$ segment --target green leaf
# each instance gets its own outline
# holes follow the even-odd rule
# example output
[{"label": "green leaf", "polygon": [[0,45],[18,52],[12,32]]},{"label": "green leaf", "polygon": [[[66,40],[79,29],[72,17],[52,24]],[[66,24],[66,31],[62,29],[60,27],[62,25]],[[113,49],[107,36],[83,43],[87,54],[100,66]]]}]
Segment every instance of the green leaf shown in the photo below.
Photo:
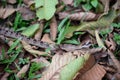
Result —
[{"label": "green leaf", "polygon": [[83,5],[82,6],[85,11],[89,11],[92,7],[89,3],[87,3]]},{"label": "green leaf", "polygon": [[[89,58],[89,54],[85,54],[84,56],[79,57],[76,59],[72,61],[61,70],[60,75],[60,80],[73,80],[74,77],[79,70],[83,67],[85,63]],[[68,74],[70,75],[65,75]]]},{"label": "green leaf", "polygon": [[98,4],[98,0],[92,0],[91,2],[92,6],[96,8]]},{"label": "green leaf", "polygon": [[67,31],[70,24],[70,21],[69,21],[66,26],[61,29],[59,35],[58,34],[57,45],[58,43],[59,45],[64,38],[66,33],[66,29]]},{"label": "green leaf", "polygon": [[[31,65],[28,75],[29,79],[31,79],[35,77],[35,72],[40,69],[44,67],[46,65],[43,63],[39,63],[33,62]],[[39,75],[39,77],[40,77],[40,76]]]},{"label": "green leaf", "polygon": [[13,55],[8,59],[3,59],[5,60],[0,61],[0,65],[1,64],[9,63],[9,64],[13,62],[17,57],[19,54],[18,52],[17,54]]},{"label": "green leaf", "polygon": [[74,0],[74,7],[78,7],[82,1],[83,0]]},{"label": "green leaf", "polygon": [[73,44],[80,44],[80,42],[79,42],[75,39],[71,39],[73,40],[67,40],[62,43]]},{"label": "green leaf", "polygon": [[14,30],[16,30],[17,29],[19,24],[21,21],[21,15],[18,11],[16,14],[15,20],[13,26]]},{"label": "green leaf", "polygon": [[35,7],[37,8],[36,13],[37,17],[40,19],[44,19],[48,20],[51,19],[54,14],[56,10],[56,8],[55,7],[58,2],[58,0],[35,0]]},{"label": "green leaf", "polygon": [[120,35],[116,33],[114,33],[114,38],[112,39],[114,39],[116,43],[120,45]]},{"label": "green leaf", "polygon": [[13,49],[19,45],[17,44],[19,44],[21,39],[20,38],[16,40],[10,47],[7,53],[9,54],[12,53]]},{"label": "green leaf", "polygon": [[30,26],[28,28],[22,32],[22,34],[28,37],[32,37],[39,28],[39,24],[35,24]]},{"label": "green leaf", "polygon": [[70,17],[67,17],[63,19],[58,26],[58,31],[61,31],[62,29],[62,28],[66,22],[69,18]]}]

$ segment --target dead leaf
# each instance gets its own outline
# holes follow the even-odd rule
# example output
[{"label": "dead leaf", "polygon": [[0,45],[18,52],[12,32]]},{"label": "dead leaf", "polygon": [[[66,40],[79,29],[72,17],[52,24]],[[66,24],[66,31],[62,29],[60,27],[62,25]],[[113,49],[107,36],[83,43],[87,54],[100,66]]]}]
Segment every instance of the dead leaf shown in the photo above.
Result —
[{"label": "dead leaf", "polygon": [[8,76],[11,74],[6,72],[2,77],[0,80],[8,80]]},{"label": "dead leaf", "polygon": [[18,1],[14,0],[7,0],[7,2],[11,4],[14,4]]},{"label": "dead leaf", "polygon": [[120,73],[115,73],[117,74],[113,75],[112,80],[120,80]]},{"label": "dead leaf", "polygon": [[113,62],[115,67],[117,70],[117,72],[120,72],[120,63],[114,55],[110,50],[108,50],[108,54],[109,54]]},{"label": "dead leaf", "polygon": [[115,10],[120,9],[120,0],[116,0],[118,1],[113,5],[113,7]]},{"label": "dead leaf", "polygon": [[49,43],[55,43],[49,38],[49,34],[44,34],[41,40],[41,41]]},{"label": "dead leaf", "polygon": [[30,10],[29,8],[25,7],[21,7],[19,10],[20,14],[21,13],[23,21],[24,20],[29,20],[35,18],[35,12]]},{"label": "dead leaf", "polygon": [[97,42],[99,46],[100,47],[101,47],[106,50],[106,46],[105,48],[103,41],[100,39],[99,32],[98,30],[95,30],[95,34]]},{"label": "dead leaf", "polygon": [[[106,45],[109,49],[109,50],[113,52],[113,50],[114,52],[116,48],[116,44],[113,40],[113,37],[110,37],[110,35],[106,41],[105,39],[105,43]],[[111,33],[111,35],[112,35],[112,34]]]},{"label": "dead leaf", "polygon": [[[53,80],[53,76],[59,72],[59,70],[71,61],[75,59],[75,55],[74,57],[71,53],[66,53],[68,54],[59,55],[61,54],[55,54],[52,59],[52,62],[46,72],[46,73],[43,74],[42,78],[38,79],[41,80]],[[58,78],[57,77],[57,79],[58,79]]]},{"label": "dead leaf", "polygon": [[39,62],[44,63],[45,63],[47,67],[48,66],[50,65],[50,61],[49,63],[44,57],[39,57],[41,58],[36,58],[31,60],[31,62],[41,63]]},{"label": "dead leaf", "polygon": [[29,8],[33,3],[34,5],[34,0],[23,0],[23,1]]},{"label": "dead leaf", "polygon": [[102,17],[104,15],[108,14],[109,8],[110,0],[100,0],[104,6],[104,11],[103,15],[102,13],[100,17]]},{"label": "dead leaf", "polygon": [[47,55],[47,53],[45,52],[40,51],[32,49],[32,48],[29,44],[24,41],[22,41],[22,44],[25,50],[32,54],[32,55],[36,56],[36,54],[39,55]]},{"label": "dead leaf", "polygon": [[53,41],[57,40],[56,39],[57,33],[57,23],[55,15],[51,20],[50,27],[50,36]]},{"label": "dead leaf", "polygon": [[11,8],[0,8],[0,17],[1,19],[5,19],[9,16],[12,15],[16,10],[17,12],[17,9]]},{"label": "dead leaf", "polygon": [[89,70],[93,67],[95,63],[95,59],[93,55],[90,55],[89,59],[88,59],[82,69],[79,70],[74,79],[75,80],[79,80],[80,77]]},{"label": "dead leaf", "polygon": [[103,68],[103,67],[98,64],[95,65],[89,70],[78,79],[79,80],[102,80],[102,79],[106,73],[106,72]]},{"label": "dead leaf", "polygon": [[26,64],[28,65],[24,65],[20,71],[18,72],[16,76],[19,78],[22,78],[22,76],[24,73],[25,75],[28,70],[30,65],[31,64]]},{"label": "dead leaf", "polygon": [[58,13],[62,11],[64,9],[65,5],[61,5],[56,9],[56,13]]},{"label": "dead leaf", "polygon": [[59,19],[63,19],[68,16],[70,16],[68,17],[72,20],[83,20],[81,19],[86,20],[92,20],[96,18],[97,16],[97,15],[91,12],[80,12],[71,14],[67,12],[60,12],[59,15]]},{"label": "dead leaf", "polygon": [[73,0],[61,0],[65,3],[64,4],[68,5],[69,3],[69,5],[73,3]]},{"label": "dead leaf", "polygon": [[38,27],[40,27],[38,31],[36,33],[34,38],[37,40],[40,40],[42,35],[44,25],[44,21],[40,21],[40,26]]}]

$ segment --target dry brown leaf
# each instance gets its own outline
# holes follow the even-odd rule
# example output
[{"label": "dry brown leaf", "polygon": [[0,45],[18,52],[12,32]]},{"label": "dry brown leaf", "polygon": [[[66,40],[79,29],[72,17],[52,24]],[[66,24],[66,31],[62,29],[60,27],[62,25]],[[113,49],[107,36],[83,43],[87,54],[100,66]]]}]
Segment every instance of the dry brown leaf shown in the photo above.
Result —
[{"label": "dry brown leaf", "polygon": [[84,19],[85,20],[94,20],[96,18],[96,14],[95,14],[91,12],[80,12],[71,14],[67,12],[62,12],[60,13],[59,14],[59,19],[62,19],[68,16],[70,16],[68,17],[72,20],[80,20]]},{"label": "dry brown leaf", "polygon": [[104,11],[103,15],[102,13],[100,17],[102,17],[104,15],[108,14],[109,8],[110,0],[100,0],[104,6]]},{"label": "dry brown leaf", "polygon": [[19,10],[20,14],[21,12],[22,18],[22,19],[27,20],[29,20],[35,18],[35,12],[31,11],[29,8],[25,7],[21,7]]},{"label": "dry brown leaf", "polygon": [[8,75],[9,77],[10,73],[5,73],[0,80],[8,80]]},{"label": "dry brown leaf", "polygon": [[31,60],[31,62],[41,63],[40,62],[47,64],[46,65],[46,66],[50,65],[50,61],[49,63],[44,57],[39,57],[41,58],[36,58]]},{"label": "dry brown leaf", "polygon": [[16,10],[17,12],[17,9],[9,8],[0,8],[0,17],[1,19],[5,19],[9,16],[12,15]]},{"label": "dry brown leaf", "polygon": [[[109,50],[108,49],[108,54],[109,54],[114,64],[114,67],[117,68],[117,71],[120,72],[120,63],[116,58],[113,53]],[[106,50],[107,49],[104,45],[98,34],[98,30],[96,30],[95,33],[98,45],[101,47],[105,48],[103,49]]]},{"label": "dry brown leaf", "polygon": [[113,6],[114,9],[117,10],[115,9],[120,9],[120,0],[117,0],[117,1]]},{"label": "dry brown leaf", "polygon": [[44,34],[41,40],[41,41],[49,43],[55,43],[49,38],[49,34]]},{"label": "dry brown leaf", "polygon": [[120,73],[115,73],[117,74],[113,75],[112,80],[120,80]]},{"label": "dry brown leaf", "polygon": [[97,30],[95,30],[95,34],[96,40],[99,46],[100,47],[101,47],[106,50],[106,48],[104,44],[99,35],[99,31]]},{"label": "dry brown leaf", "polygon": [[56,39],[57,33],[57,22],[55,16],[51,19],[50,28],[50,36],[53,41],[57,40]]},{"label": "dry brown leaf", "polygon": [[42,35],[44,25],[43,21],[40,21],[40,26],[38,27],[40,27],[38,31],[36,33],[34,38],[37,40],[40,40]]},{"label": "dry brown leaf", "polygon": [[34,0],[23,0],[23,1],[29,8],[34,2]]},{"label": "dry brown leaf", "polygon": [[73,0],[61,0],[65,3],[63,4],[69,5],[67,4],[71,5],[73,2]]},{"label": "dry brown leaf", "polygon": [[33,55],[36,56],[36,54],[39,55],[46,55],[48,53],[40,51],[32,49],[32,48],[29,44],[24,41],[22,41],[22,46],[23,44],[24,49]]},{"label": "dry brown leaf", "polygon": [[76,75],[74,79],[74,80],[78,80],[83,74],[93,67],[95,63],[95,59],[93,55],[90,55],[89,59],[88,59],[82,69],[80,69],[78,73]]},{"label": "dry brown leaf", "polygon": [[[71,61],[75,59],[75,56],[72,55],[72,53],[65,53],[66,54],[60,55],[60,54],[55,54],[52,59],[52,63],[50,65],[47,71],[43,75],[42,78],[40,78],[39,80],[58,80],[59,77],[58,75],[55,76],[55,74],[59,73],[60,69],[63,67]],[[56,77],[56,78],[55,78]],[[53,79],[54,78],[54,79]]]},{"label": "dry brown leaf", "polygon": [[19,78],[22,78],[22,76],[24,73],[25,75],[28,70],[30,65],[31,64],[26,64],[28,65],[24,65],[20,71],[18,72],[16,76]]},{"label": "dry brown leaf", "polygon": [[120,72],[120,63],[116,58],[113,53],[109,50],[108,49],[108,54],[109,54],[114,64],[114,65],[117,70],[117,72]]},{"label": "dry brown leaf", "polygon": [[115,51],[116,47],[116,43],[113,41],[113,37],[111,37],[109,36],[107,40],[105,40],[106,47],[107,46],[110,50],[111,51]]},{"label": "dry brown leaf", "polygon": [[18,1],[15,0],[7,0],[8,3],[14,4]]},{"label": "dry brown leaf", "polygon": [[100,0],[105,7],[104,10],[104,12],[108,12],[109,10],[109,6],[110,0]]},{"label": "dry brown leaf", "polygon": [[98,64],[95,65],[89,70],[81,76],[78,80],[102,80],[102,79],[106,73],[106,72],[103,68],[103,67]]},{"label": "dry brown leaf", "polygon": [[62,11],[64,9],[65,5],[61,5],[56,9],[56,13],[58,13]]}]

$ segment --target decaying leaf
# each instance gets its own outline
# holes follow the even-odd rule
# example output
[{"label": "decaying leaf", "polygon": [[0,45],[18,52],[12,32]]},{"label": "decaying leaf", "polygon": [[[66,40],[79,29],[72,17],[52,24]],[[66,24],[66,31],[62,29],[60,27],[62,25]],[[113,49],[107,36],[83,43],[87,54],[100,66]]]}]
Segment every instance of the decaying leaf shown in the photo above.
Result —
[{"label": "decaying leaf", "polygon": [[103,67],[98,64],[95,65],[89,70],[78,79],[79,80],[102,80],[102,79],[106,73],[106,72],[103,68]]},{"label": "decaying leaf", "polygon": [[57,33],[57,22],[55,16],[51,19],[50,28],[50,36],[53,41],[57,40],[56,39]]},{"label": "decaying leaf", "polygon": [[7,0],[8,3],[14,4],[18,1],[15,0]]},{"label": "decaying leaf", "polygon": [[[115,66],[115,69],[116,67],[119,73],[120,71],[120,65],[119,61],[115,58],[114,54],[109,50],[108,49],[108,54],[109,54]],[[101,47],[102,47],[106,50],[107,49],[104,45],[97,33],[99,32],[96,32],[96,36],[98,45]]]},{"label": "decaying leaf", "polygon": [[7,2],[11,4],[14,4],[18,1],[14,0],[7,0]]},{"label": "decaying leaf", "polygon": [[[85,63],[89,58],[90,55],[89,54],[85,54],[83,57],[81,56],[76,59],[75,59],[72,61],[67,65],[60,71],[60,80],[73,80],[73,79],[77,73],[82,67],[83,69],[83,67]],[[70,75],[65,75],[68,74]]]},{"label": "decaying leaf", "polygon": [[34,2],[34,0],[23,0],[24,3],[30,7]]},{"label": "decaying leaf", "polygon": [[47,53],[45,52],[40,51],[32,49],[32,48],[29,44],[24,41],[22,41],[22,46],[23,44],[24,49],[30,53],[35,56],[36,54],[39,55],[47,55]]},{"label": "decaying leaf", "polygon": [[97,15],[91,12],[80,12],[71,14],[67,12],[63,12],[59,13],[59,19],[62,19],[67,17],[68,15],[70,19],[73,20],[83,20],[81,19],[86,20],[90,20],[97,19],[97,17],[96,19]]},{"label": "decaying leaf", "polygon": [[100,16],[106,15],[104,14],[108,14],[109,10],[109,8],[110,0],[100,0],[104,6],[104,13]]},{"label": "decaying leaf", "polygon": [[29,8],[25,7],[21,7],[19,10],[20,14],[21,13],[23,21],[24,20],[29,20],[35,18],[35,12],[31,11]]},{"label": "decaying leaf", "polygon": [[49,63],[44,57],[39,57],[41,58],[36,58],[31,60],[31,62],[41,63],[39,62],[44,63],[45,63],[47,67],[48,66],[50,65],[50,61]]},{"label": "decaying leaf", "polygon": [[112,33],[110,37],[110,34],[107,40],[105,40],[106,47],[107,46],[108,47],[110,51],[115,51],[116,47],[116,43],[114,41],[112,35],[113,37]]},{"label": "decaying leaf", "polygon": [[74,57],[71,53],[66,53],[68,54],[62,54],[64,55],[57,54],[53,56],[52,61],[52,62],[47,70],[43,75],[43,77],[38,80],[54,80],[52,79],[54,75],[58,73],[60,69],[70,62],[75,59],[75,55]]},{"label": "decaying leaf", "polygon": [[[94,63],[95,63],[93,58],[90,59],[90,54],[88,54],[89,52],[90,51],[81,53],[83,51],[77,51],[79,52],[73,51],[75,52],[70,53],[72,52],[68,52],[63,54],[55,54],[52,59],[52,62],[49,67],[44,73],[42,78],[38,79],[41,80],[73,80],[73,79],[80,69],[83,68],[84,65],[86,64],[87,60],[91,62],[92,60],[92,63],[91,64],[87,64],[87,69],[85,70],[89,70]],[[75,57],[78,56],[77,58]],[[70,75],[65,75],[68,74]]]},{"label": "decaying leaf", "polygon": [[92,31],[97,30],[101,30],[109,27],[110,25],[113,21],[118,15],[115,10],[110,10],[112,11],[108,11],[110,12],[106,15],[105,15],[99,19],[100,20],[90,22],[84,23],[78,26],[72,26],[68,28],[67,32],[66,37],[69,38],[72,36],[74,31],[90,31],[94,30]]},{"label": "decaying leaf", "polygon": [[41,19],[38,31],[36,33],[34,38],[37,40],[40,40],[41,38],[44,26],[44,24],[42,20]]},{"label": "decaying leaf", "polygon": [[73,0],[61,0],[65,3],[63,4],[69,5],[67,4],[71,5],[73,2]]},{"label": "decaying leaf", "polygon": [[19,78],[20,78],[24,77],[22,76],[25,75],[29,68],[30,64],[26,64],[28,65],[24,65],[20,71],[18,72],[16,76]]},{"label": "decaying leaf", "polygon": [[6,72],[2,77],[1,80],[8,80],[8,76],[11,74]]},{"label": "decaying leaf", "polygon": [[42,37],[41,41],[49,43],[53,43],[54,45],[54,42],[50,39],[49,34],[44,34],[43,39]]},{"label": "decaying leaf", "polygon": [[113,5],[113,7],[115,10],[120,9],[120,0],[116,0],[118,1]]},{"label": "decaying leaf", "polygon": [[104,48],[106,51],[106,47],[105,47],[103,42],[100,38],[98,30],[95,30],[95,32],[96,40],[99,46],[100,47]]},{"label": "decaying leaf", "polygon": [[0,17],[1,19],[5,19],[9,16],[12,15],[16,10],[17,12],[17,9],[11,8],[0,8]]}]

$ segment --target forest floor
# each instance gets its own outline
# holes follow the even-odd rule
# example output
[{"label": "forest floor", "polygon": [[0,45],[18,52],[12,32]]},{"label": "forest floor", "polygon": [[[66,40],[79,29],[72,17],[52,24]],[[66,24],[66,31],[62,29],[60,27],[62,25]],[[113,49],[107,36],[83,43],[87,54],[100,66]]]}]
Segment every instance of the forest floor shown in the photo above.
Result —
[{"label": "forest floor", "polygon": [[0,0],[0,80],[120,80],[120,0]]}]

